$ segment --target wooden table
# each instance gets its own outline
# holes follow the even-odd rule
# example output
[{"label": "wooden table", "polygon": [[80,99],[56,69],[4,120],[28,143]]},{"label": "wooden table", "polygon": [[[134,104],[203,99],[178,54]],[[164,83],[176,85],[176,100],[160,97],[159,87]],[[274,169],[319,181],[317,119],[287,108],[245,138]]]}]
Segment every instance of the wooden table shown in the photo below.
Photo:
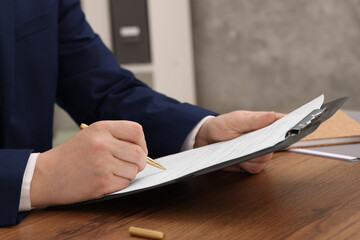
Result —
[{"label": "wooden table", "polygon": [[128,235],[127,231],[130,226],[134,226],[155,229],[165,232],[168,239],[360,239],[360,163],[350,163],[307,155],[286,152],[276,154],[273,161],[265,171],[258,175],[237,174],[220,171],[212,173],[179,183],[138,194],[102,202],[63,209],[34,211],[18,225],[10,227],[0,228],[0,239],[83,239],[139,239]]}]

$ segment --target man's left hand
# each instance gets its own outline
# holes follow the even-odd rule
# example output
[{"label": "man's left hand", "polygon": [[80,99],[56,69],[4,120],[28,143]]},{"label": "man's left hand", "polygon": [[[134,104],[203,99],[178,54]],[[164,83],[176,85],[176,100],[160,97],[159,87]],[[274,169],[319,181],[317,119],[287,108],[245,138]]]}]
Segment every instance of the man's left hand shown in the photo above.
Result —
[{"label": "man's left hand", "polygon": [[[235,111],[225,114],[223,114],[213,118],[209,118],[201,127],[195,139],[194,147],[200,147],[217,142],[229,140],[237,137],[245,133],[253,131],[267,126],[285,115],[273,112],[262,112],[240,111]],[[272,158],[272,153],[255,158],[227,168],[224,170],[233,171],[241,171],[243,170],[249,173],[256,174],[262,171]]]}]

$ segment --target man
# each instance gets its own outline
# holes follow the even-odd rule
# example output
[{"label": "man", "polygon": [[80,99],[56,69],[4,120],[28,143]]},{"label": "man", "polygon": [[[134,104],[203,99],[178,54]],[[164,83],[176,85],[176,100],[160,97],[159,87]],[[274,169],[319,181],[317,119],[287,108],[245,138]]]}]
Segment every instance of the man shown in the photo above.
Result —
[{"label": "man", "polygon": [[[120,68],[112,55],[86,22],[78,0],[0,0],[0,83],[1,89],[0,110],[1,114],[0,186],[0,225],[11,225],[19,222],[26,213],[33,208],[62,204],[68,204],[99,197],[105,194],[125,188],[146,165],[146,156],[157,157],[177,152],[182,148],[187,149],[234,138],[246,132],[261,128],[275,121],[279,116],[273,112],[263,113],[239,111],[214,117],[215,113],[184,103],[180,103],[154,91],[138,80],[127,70]],[[55,101],[65,109],[77,123],[85,122],[91,125],[56,148],[51,149],[52,135],[53,109]],[[259,173],[272,156],[267,155],[228,169],[237,172],[241,168],[251,173]]]}]

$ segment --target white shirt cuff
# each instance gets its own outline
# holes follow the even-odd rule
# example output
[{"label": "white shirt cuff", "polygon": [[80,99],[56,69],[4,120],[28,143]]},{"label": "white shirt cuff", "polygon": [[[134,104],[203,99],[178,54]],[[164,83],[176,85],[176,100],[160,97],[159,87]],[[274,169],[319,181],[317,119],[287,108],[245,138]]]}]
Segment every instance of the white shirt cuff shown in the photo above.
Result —
[{"label": "white shirt cuff", "polygon": [[206,116],[193,128],[186,138],[182,146],[181,151],[185,151],[188,150],[193,149],[195,141],[196,136],[201,127],[204,123],[204,122],[210,118],[216,117],[214,116]]},{"label": "white shirt cuff", "polygon": [[31,206],[30,191],[30,187],[33,176],[35,169],[36,164],[39,153],[31,153],[30,156],[26,166],[23,178],[21,192],[20,198],[19,209],[20,212],[24,211],[28,211],[32,209]]}]

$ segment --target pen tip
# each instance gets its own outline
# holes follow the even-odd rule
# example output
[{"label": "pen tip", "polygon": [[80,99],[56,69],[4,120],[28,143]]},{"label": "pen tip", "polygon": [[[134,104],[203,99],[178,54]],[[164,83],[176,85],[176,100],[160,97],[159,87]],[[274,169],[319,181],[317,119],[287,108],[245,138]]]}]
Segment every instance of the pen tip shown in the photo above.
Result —
[{"label": "pen tip", "polygon": [[161,169],[164,170],[165,170],[167,169],[158,163],[156,163],[156,166]]}]

